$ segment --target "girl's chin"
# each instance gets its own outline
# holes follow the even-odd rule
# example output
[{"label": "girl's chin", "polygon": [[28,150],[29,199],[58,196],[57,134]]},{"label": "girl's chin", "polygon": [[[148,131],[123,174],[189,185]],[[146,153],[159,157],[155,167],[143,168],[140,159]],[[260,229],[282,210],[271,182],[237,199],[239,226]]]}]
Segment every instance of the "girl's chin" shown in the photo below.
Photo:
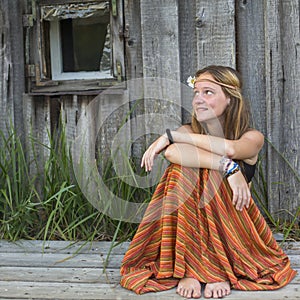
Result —
[{"label": "girl's chin", "polygon": [[214,115],[216,114],[208,113],[202,113],[200,114],[196,114],[197,121],[200,123],[202,123],[214,121],[219,120],[218,116]]}]

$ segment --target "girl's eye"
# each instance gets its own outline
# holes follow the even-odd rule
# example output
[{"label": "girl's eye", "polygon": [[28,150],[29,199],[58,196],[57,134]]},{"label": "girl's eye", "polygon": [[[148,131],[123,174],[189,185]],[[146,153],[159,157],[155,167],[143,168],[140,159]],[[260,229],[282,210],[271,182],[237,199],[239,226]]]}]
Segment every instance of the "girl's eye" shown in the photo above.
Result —
[{"label": "girl's eye", "polygon": [[198,96],[199,94],[199,92],[198,91],[194,91],[194,96]]},{"label": "girl's eye", "polygon": [[208,95],[212,95],[214,93],[210,90],[205,90],[205,92],[204,93]]}]

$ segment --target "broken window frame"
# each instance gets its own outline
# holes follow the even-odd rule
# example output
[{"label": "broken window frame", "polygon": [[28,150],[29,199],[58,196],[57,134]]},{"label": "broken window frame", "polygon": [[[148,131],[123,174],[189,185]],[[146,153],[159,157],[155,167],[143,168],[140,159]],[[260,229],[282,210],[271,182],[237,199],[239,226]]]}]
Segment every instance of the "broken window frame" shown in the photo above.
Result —
[{"label": "broken window frame", "polygon": [[[41,6],[54,5],[88,3],[98,3],[105,2],[102,0],[51,0],[41,0],[36,4],[36,0],[32,0],[32,11],[36,10],[32,17],[32,23],[27,16],[24,26],[32,27],[34,30],[33,39],[27,36],[27,40],[30,40],[34,49],[31,49],[30,54],[25,55],[35,62],[27,64],[27,76],[29,80],[28,88],[30,93],[61,93],[68,92],[72,93],[78,91],[99,90],[116,84],[117,83],[124,82],[125,78],[124,51],[124,36],[119,32],[123,32],[123,0],[110,0],[110,20],[112,59],[112,77],[106,78],[100,74],[94,78],[90,76],[84,76],[83,72],[78,72],[78,74],[83,76],[76,78],[66,78],[52,77],[51,55],[50,48],[50,27],[49,21],[43,21],[41,17]],[[113,2],[115,6],[112,7]]]}]

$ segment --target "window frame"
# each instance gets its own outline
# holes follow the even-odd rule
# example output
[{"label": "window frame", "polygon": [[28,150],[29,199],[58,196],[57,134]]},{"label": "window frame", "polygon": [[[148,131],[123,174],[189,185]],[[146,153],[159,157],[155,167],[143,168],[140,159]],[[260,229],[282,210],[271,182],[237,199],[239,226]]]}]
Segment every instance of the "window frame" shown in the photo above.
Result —
[{"label": "window frame", "polygon": [[[109,75],[103,72],[97,71],[89,71],[67,72],[63,72],[62,67],[63,63],[61,53],[62,46],[61,43],[61,36],[59,20],[58,19],[54,21],[51,21],[50,28],[50,56],[52,76],[52,80],[83,80],[88,79],[92,80],[94,79],[98,80],[105,79],[114,79],[114,76],[111,74]],[[113,65],[110,72],[112,72]]]},{"label": "window frame", "polygon": [[[60,66],[56,62],[51,60],[51,47],[56,47],[56,51],[60,51],[60,38],[55,41],[51,41],[50,26],[50,22],[41,20],[41,7],[48,5],[73,4],[103,2],[103,0],[40,0],[36,5],[36,20],[33,26],[34,32],[32,41],[34,48],[29,55],[35,63],[27,65],[28,89],[30,94],[53,94],[78,93],[93,94],[108,87],[118,84],[118,87],[122,87],[123,82],[125,88],[125,60],[124,37],[120,32],[122,27],[124,31],[123,8],[123,0],[119,0],[109,1],[111,6],[113,1],[117,4],[115,8],[110,7],[110,21],[112,57],[112,76],[108,77],[101,72],[95,72],[91,71],[85,72],[56,72]],[[77,78],[79,74],[82,78]]]}]

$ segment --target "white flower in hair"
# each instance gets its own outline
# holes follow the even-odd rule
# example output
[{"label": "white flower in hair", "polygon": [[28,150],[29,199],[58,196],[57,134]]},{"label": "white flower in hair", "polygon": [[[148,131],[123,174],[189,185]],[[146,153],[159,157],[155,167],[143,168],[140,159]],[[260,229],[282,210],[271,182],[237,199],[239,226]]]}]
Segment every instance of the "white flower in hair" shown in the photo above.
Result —
[{"label": "white flower in hair", "polygon": [[191,77],[193,76],[189,76],[187,80],[188,86],[191,86],[189,87],[194,88],[195,83],[196,79],[195,76]]}]

